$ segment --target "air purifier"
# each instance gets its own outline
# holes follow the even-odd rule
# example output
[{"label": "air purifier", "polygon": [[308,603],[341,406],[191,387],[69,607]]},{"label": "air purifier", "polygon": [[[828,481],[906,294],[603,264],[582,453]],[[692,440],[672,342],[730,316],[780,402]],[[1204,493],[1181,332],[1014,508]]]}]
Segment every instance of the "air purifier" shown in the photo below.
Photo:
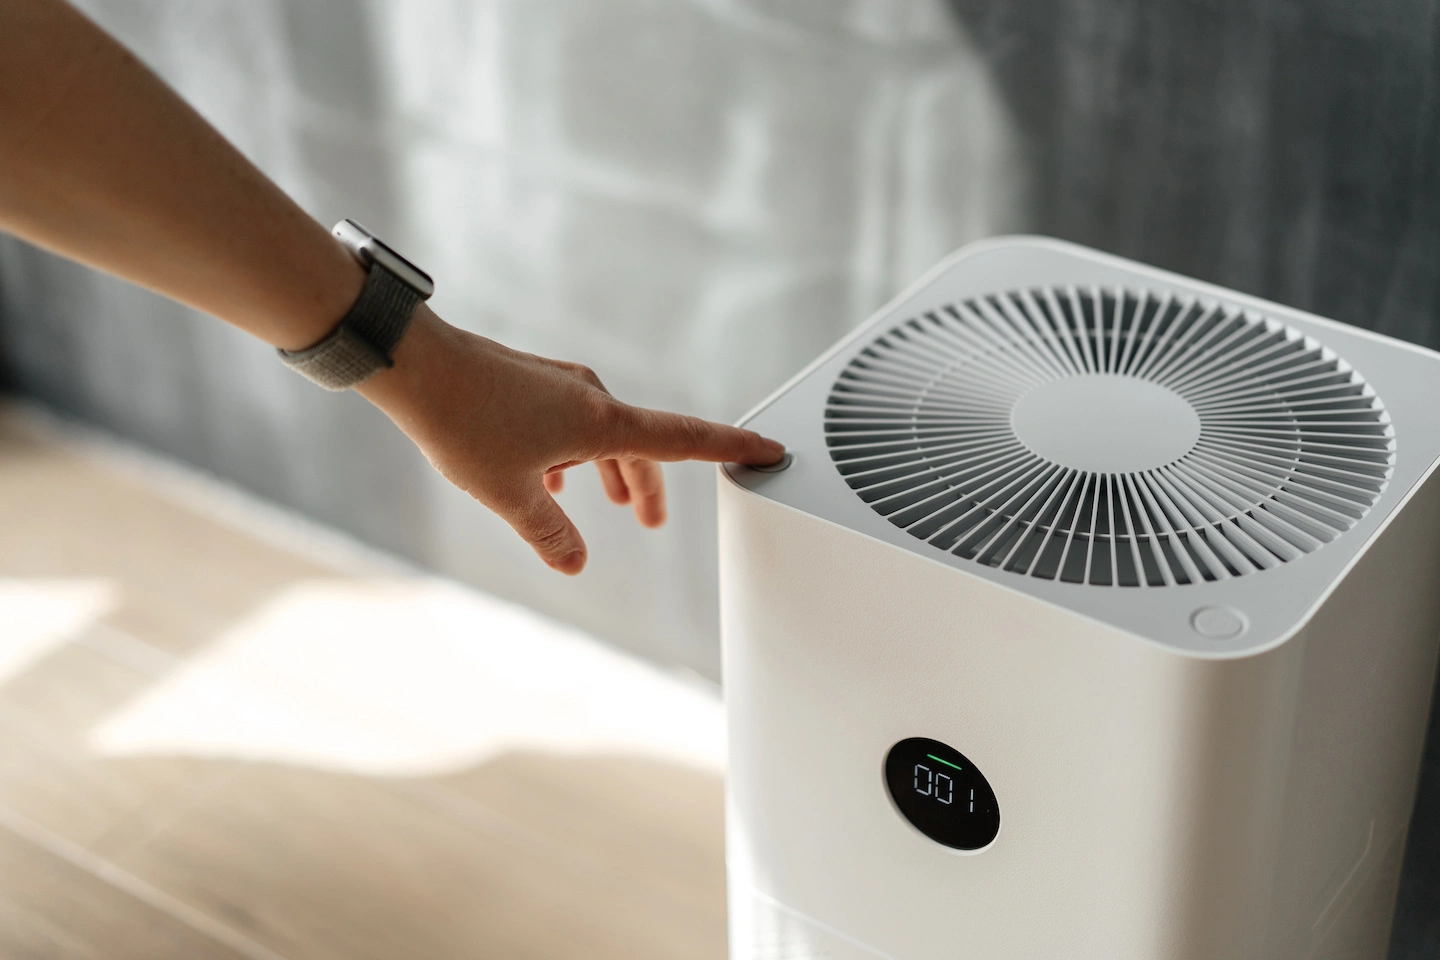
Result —
[{"label": "air purifier", "polygon": [[1382,958],[1386,947],[1435,674],[1440,601],[1440,355],[1348,326],[1058,241],[1017,237],[970,246],[951,257],[760,405],[744,424],[786,443],[792,455],[772,469],[724,465],[720,475],[721,609],[730,756],[726,807],[732,959],[739,960],[1205,960]]}]

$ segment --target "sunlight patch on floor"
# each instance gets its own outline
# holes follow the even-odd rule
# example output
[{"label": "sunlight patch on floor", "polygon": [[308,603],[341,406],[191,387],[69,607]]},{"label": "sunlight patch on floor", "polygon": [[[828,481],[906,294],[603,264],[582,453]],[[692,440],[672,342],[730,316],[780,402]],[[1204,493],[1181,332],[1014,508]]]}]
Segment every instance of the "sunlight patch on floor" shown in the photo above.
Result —
[{"label": "sunlight patch on floor", "polygon": [[54,579],[16,579],[0,578],[0,683],[19,675],[53,651],[62,647],[112,610],[117,603],[118,593],[115,583],[104,578]]},{"label": "sunlight patch on floor", "polygon": [[724,765],[724,721],[718,696],[521,608],[447,582],[418,577],[306,581],[286,588],[90,732],[91,746],[109,755],[184,755],[266,760],[369,775],[426,776],[462,769],[514,750],[641,754],[717,771]]}]

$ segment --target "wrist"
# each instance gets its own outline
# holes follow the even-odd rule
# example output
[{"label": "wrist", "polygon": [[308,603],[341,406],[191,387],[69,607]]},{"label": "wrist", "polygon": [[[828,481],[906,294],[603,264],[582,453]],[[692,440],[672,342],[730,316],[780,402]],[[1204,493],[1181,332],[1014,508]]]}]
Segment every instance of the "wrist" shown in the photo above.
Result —
[{"label": "wrist", "polygon": [[434,293],[433,279],[355,221],[346,218],[335,225],[332,234],[365,274],[364,286],[338,324],[317,341],[300,350],[277,349],[279,357],[284,364],[326,390],[350,389],[395,365],[394,354],[407,331],[417,308]]},{"label": "wrist", "polygon": [[447,324],[424,302],[416,308],[406,332],[393,352],[394,366],[380,371],[354,388],[359,393],[382,410],[409,433],[409,427],[423,416],[426,401],[433,402],[439,385],[446,381],[445,365],[456,354],[455,341],[463,332]]},{"label": "wrist", "polygon": [[325,234],[323,243],[314,244],[308,288],[295,294],[296,303],[282,314],[290,319],[285,325],[261,337],[276,347],[288,351],[300,351],[314,344],[330,333],[359,296],[365,285],[367,272],[332,235]]}]

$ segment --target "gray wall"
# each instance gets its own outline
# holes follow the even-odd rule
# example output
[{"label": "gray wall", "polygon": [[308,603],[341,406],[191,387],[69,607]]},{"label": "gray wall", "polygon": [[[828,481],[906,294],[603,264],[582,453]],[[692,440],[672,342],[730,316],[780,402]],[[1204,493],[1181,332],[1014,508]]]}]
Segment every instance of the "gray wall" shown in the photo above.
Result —
[{"label": "gray wall", "polygon": [[[589,362],[624,398],[731,420],[947,250],[980,235],[1022,229],[1062,236],[1440,348],[1440,0],[449,0],[291,0],[91,0],[86,4],[322,220],[358,217],[438,276],[437,308],[451,321],[530,350]],[[147,296],[6,241],[0,248],[0,341],[13,385],[454,575],[540,608],[656,658],[716,673],[712,475],[702,466],[671,469],[675,519],[661,534],[637,531],[586,476],[564,499],[592,543],[592,569],[573,582],[550,575],[493,519],[440,482],[383,419],[353,397],[323,395],[280,368],[262,345]],[[1410,960],[1440,956],[1440,737],[1435,735],[1414,836],[1393,956]]]}]

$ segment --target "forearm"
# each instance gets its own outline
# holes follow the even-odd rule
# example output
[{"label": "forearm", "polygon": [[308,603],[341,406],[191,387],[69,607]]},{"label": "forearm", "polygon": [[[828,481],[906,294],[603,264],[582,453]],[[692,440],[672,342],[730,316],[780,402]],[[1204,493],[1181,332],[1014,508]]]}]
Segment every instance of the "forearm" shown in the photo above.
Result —
[{"label": "forearm", "polygon": [[345,313],[365,281],[362,269],[338,243],[130,53],[61,0],[0,0],[0,228],[38,245],[122,277],[221,318],[277,346],[298,350],[322,338]]}]

